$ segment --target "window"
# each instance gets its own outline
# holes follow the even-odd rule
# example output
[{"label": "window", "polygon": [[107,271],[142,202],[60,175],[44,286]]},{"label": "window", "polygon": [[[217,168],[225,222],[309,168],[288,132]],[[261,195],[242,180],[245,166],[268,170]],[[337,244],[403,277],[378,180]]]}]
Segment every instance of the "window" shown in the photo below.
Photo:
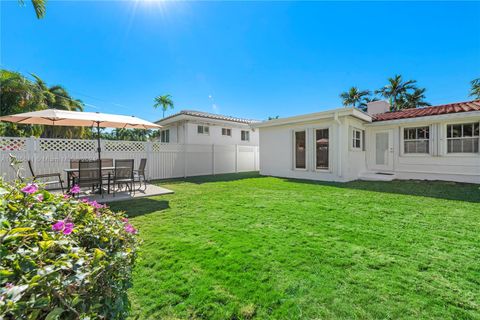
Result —
[{"label": "window", "polygon": [[197,128],[197,133],[199,134],[203,134],[208,135],[209,133],[209,127],[207,126],[202,125],[198,125]]},{"label": "window", "polygon": [[429,126],[423,126],[425,127],[404,128],[404,154],[429,154]]},{"label": "window", "polygon": [[161,133],[161,142],[164,143],[169,143],[169,129],[165,130],[162,130]]},{"label": "window", "polygon": [[298,169],[306,169],[306,132],[304,131],[297,131],[299,132],[295,132],[295,168]]},{"label": "window", "polygon": [[363,130],[353,129],[352,132],[352,148],[355,149],[359,150],[363,150],[363,137],[364,135]]},{"label": "window", "polygon": [[317,129],[315,132],[316,157],[316,169],[329,169],[329,129]]},{"label": "window", "polygon": [[222,128],[222,135],[225,136],[231,136],[231,129],[229,128]]},{"label": "window", "polygon": [[247,141],[251,140],[249,138],[249,131],[242,130],[241,133],[241,141]]},{"label": "window", "polygon": [[479,123],[468,123],[466,124],[459,124],[447,125],[447,153],[479,153]]}]

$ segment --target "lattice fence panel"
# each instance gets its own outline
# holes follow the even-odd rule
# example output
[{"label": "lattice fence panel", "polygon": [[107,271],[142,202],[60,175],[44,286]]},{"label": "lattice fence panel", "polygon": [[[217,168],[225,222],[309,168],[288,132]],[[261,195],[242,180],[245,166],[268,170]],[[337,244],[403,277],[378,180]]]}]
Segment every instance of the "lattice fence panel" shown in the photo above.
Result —
[{"label": "lattice fence panel", "polygon": [[146,143],[145,142],[125,141],[106,141],[105,144],[105,151],[118,152],[141,152],[146,151],[145,145]]},{"label": "lattice fence panel", "polygon": [[95,151],[97,146],[96,142],[92,140],[75,140],[53,139],[40,139],[39,144],[40,150],[45,151],[74,151],[78,152],[85,151]]},{"label": "lattice fence panel", "polygon": [[26,149],[26,139],[22,138],[21,138],[0,137],[0,150],[9,152],[12,151],[25,151]]}]

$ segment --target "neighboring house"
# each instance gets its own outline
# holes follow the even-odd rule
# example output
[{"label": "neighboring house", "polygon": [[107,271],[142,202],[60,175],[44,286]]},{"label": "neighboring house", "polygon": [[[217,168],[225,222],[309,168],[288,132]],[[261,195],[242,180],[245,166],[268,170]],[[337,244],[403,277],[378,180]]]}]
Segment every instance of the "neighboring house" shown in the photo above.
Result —
[{"label": "neighboring house", "polygon": [[163,127],[160,133],[160,141],[164,143],[193,144],[239,145],[258,146],[259,141],[258,130],[253,129],[249,126],[260,121],[244,119],[233,117],[197,111],[182,110],[178,113],[159,120],[155,122]]},{"label": "neighboring house", "polygon": [[358,179],[377,180],[410,179],[443,180],[476,183],[480,183],[480,144],[479,137],[480,115],[480,100],[438,106],[390,112],[390,105],[384,101],[377,101],[368,104],[366,113],[353,108],[344,108],[298,116],[267,121],[254,125],[260,132],[260,173],[264,175],[330,181],[349,181]]}]

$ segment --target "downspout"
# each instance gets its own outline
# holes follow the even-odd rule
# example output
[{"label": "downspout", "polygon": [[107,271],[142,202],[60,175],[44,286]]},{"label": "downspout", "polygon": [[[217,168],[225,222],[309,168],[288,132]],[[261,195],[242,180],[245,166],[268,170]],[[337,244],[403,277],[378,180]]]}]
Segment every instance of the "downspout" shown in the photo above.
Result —
[{"label": "downspout", "polygon": [[335,112],[334,116],[334,120],[337,124],[338,125],[337,130],[337,144],[338,170],[338,175],[341,179],[342,175],[342,167],[341,148],[341,135],[340,137],[341,129],[341,122],[339,119],[338,112]]}]

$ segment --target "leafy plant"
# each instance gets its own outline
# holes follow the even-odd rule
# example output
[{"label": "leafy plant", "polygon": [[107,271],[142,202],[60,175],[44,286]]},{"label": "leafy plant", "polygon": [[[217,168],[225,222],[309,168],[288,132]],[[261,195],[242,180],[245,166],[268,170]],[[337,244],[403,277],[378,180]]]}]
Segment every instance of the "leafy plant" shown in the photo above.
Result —
[{"label": "leafy plant", "polygon": [[135,230],[122,213],[113,212],[109,208],[94,201],[81,201],[69,196],[55,195],[44,190],[33,184],[18,183],[12,184],[0,180],[0,319],[125,319],[130,308],[126,290],[131,286],[131,273],[136,257],[138,242]]}]

